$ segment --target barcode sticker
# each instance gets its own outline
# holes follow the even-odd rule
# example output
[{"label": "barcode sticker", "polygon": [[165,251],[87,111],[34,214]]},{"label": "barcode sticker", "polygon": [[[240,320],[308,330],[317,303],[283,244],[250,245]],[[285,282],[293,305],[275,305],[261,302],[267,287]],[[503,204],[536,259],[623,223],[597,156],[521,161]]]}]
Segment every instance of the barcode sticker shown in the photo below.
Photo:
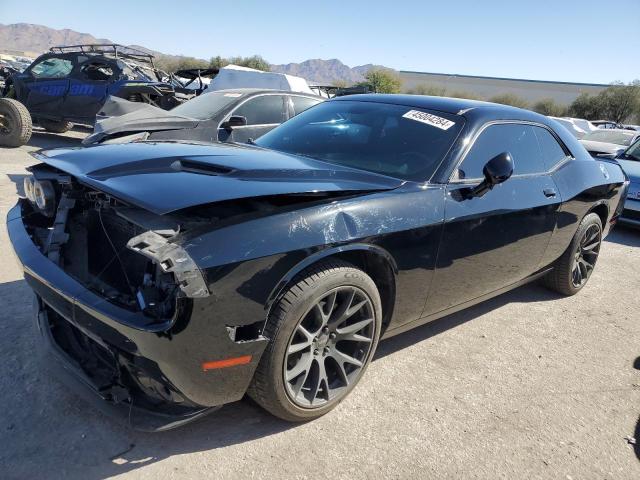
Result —
[{"label": "barcode sticker", "polygon": [[411,110],[403,115],[403,118],[411,119],[420,122],[443,130],[447,130],[455,124],[455,122],[446,119],[432,114],[420,111],[415,110]]}]

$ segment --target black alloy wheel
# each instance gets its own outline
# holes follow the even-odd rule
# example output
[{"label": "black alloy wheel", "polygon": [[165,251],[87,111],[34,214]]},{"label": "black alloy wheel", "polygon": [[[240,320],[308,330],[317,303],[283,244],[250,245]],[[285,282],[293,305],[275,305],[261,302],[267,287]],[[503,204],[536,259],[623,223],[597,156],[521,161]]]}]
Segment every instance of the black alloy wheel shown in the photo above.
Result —
[{"label": "black alloy wheel", "polygon": [[288,396],[295,404],[304,408],[312,408],[324,405],[331,400],[336,400],[345,394],[349,385],[358,379],[362,372],[362,368],[370,352],[375,333],[374,312],[372,301],[365,292],[355,286],[342,286],[334,289],[319,299],[303,317],[289,340],[283,373]]},{"label": "black alloy wheel", "polygon": [[341,259],[327,259],[307,268],[294,278],[271,310],[263,332],[264,336],[270,340],[261,358],[247,393],[256,402],[271,413],[285,420],[298,422],[318,418],[336,407],[359,383],[372,359],[382,330],[382,301],[376,283],[366,272]]},{"label": "black alloy wheel", "polygon": [[569,245],[561,257],[554,262],[553,269],[543,278],[543,282],[547,287],[564,295],[573,295],[580,291],[587,283],[595,267],[601,247],[603,232],[602,221],[598,214],[592,212],[587,214],[582,220]]},{"label": "black alloy wheel", "polygon": [[574,287],[580,288],[586,283],[594,269],[599,254],[602,237],[601,227],[597,224],[591,224],[585,231],[575,251],[574,258],[574,262],[572,270],[572,282]]}]

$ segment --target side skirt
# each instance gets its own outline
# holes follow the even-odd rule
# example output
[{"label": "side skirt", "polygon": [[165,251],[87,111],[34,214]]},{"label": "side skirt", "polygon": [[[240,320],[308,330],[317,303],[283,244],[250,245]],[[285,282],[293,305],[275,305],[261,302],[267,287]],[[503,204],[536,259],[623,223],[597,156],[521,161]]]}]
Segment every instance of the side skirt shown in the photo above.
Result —
[{"label": "side skirt", "polygon": [[420,318],[416,320],[387,331],[380,338],[385,339],[403,333],[414,328],[457,312],[502,294],[543,277],[547,273],[552,270],[552,267],[548,267],[526,278],[515,283],[463,303],[429,315]]}]

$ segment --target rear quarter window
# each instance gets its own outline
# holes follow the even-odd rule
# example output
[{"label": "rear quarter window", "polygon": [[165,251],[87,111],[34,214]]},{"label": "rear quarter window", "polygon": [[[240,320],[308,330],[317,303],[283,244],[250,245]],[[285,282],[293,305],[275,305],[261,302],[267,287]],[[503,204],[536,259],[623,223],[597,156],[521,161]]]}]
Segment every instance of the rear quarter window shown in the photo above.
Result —
[{"label": "rear quarter window", "polygon": [[550,170],[567,157],[566,153],[553,135],[547,130],[541,127],[532,127],[534,131],[538,141],[543,161],[545,166],[545,170]]}]

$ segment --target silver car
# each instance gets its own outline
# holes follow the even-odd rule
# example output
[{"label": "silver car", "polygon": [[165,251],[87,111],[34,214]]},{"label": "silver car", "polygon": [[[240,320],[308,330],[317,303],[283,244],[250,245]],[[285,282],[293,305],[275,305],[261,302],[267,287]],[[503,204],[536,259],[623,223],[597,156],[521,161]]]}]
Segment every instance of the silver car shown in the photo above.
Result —
[{"label": "silver car", "polygon": [[640,131],[620,129],[602,129],[584,135],[580,141],[591,155],[595,155],[616,156],[630,146],[634,141],[640,137]]}]

